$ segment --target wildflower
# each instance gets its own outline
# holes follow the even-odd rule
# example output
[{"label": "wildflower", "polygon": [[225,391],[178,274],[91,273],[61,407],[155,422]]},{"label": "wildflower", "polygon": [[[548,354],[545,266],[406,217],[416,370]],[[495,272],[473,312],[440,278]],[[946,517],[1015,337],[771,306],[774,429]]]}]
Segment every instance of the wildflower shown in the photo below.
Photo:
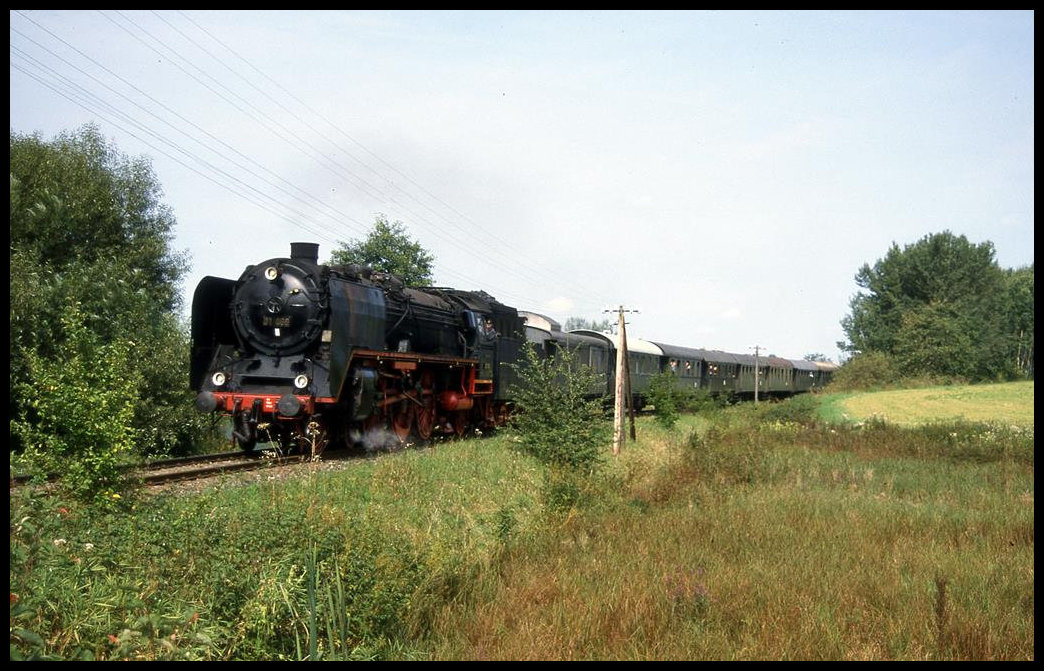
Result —
[{"label": "wildflower", "polygon": [[54,539],[53,544],[57,547],[61,547],[61,546],[66,544],[66,540],[62,538],[57,538],[59,539]]}]

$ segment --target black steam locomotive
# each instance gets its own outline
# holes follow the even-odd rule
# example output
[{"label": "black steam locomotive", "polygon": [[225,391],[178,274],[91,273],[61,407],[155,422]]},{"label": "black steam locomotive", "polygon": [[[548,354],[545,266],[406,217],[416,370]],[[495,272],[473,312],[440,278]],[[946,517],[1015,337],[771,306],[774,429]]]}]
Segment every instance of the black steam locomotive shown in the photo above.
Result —
[{"label": "black steam locomotive", "polygon": [[[501,304],[488,294],[443,288],[411,288],[392,275],[357,266],[320,266],[316,243],[292,243],[290,258],[275,258],[247,268],[237,280],[205,277],[193,297],[191,382],[200,412],[217,412],[231,417],[234,440],[247,451],[260,442],[273,442],[284,449],[316,454],[331,442],[351,444],[400,443],[413,434],[425,441],[435,434],[459,434],[502,424],[510,414],[511,390],[523,345],[531,345],[545,357],[568,348],[598,376],[591,396],[612,397],[618,348],[617,336],[585,330],[566,332],[554,321]],[[837,365],[675,346],[629,338],[626,369],[633,407],[642,408],[653,376],[670,370],[678,388],[739,397],[781,397],[823,388],[829,381]]]},{"label": "black steam locomotive", "polygon": [[516,311],[483,292],[407,287],[395,276],[361,267],[319,265],[317,243],[292,243],[290,258],[274,258],[246,268],[238,280],[206,277],[198,285],[193,298],[191,384],[197,392],[197,409],[231,416],[235,441],[245,450],[252,450],[258,442],[273,442],[285,448],[319,452],[331,441],[357,443],[365,435],[383,429],[403,441],[412,433],[425,440],[437,432],[461,434],[469,428],[503,423],[509,411],[507,393],[513,379],[513,368],[502,364],[516,362],[524,340],[523,321]]}]

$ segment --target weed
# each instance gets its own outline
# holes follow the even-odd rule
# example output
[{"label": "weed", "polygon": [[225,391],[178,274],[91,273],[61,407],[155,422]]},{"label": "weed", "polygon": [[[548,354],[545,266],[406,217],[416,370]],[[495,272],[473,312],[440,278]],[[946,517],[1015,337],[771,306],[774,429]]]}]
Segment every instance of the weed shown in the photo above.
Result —
[{"label": "weed", "polygon": [[664,575],[665,590],[673,617],[688,618],[701,618],[707,615],[713,600],[705,580],[705,569],[701,566],[692,571],[687,571],[679,567]]}]

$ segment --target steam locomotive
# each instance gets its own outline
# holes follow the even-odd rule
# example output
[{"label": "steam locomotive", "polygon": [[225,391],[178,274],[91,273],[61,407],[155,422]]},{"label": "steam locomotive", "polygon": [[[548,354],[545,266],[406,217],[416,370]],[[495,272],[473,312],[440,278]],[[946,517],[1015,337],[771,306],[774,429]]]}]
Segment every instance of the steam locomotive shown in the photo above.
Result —
[{"label": "steam locomotive", "polygon": [[[233,439],[243,450],[252,451],[258,443],[274,443],[282,449],[318,454],[330,443],[355,444],[399,442],[492,427],[504,423],[511,412],[511,392],[523,346],[535,346],[545,357],[566,346],[599,375],[592,395],[612,395],[617,344],[614,336],[588,331],[563,332],[553,320],[504,305],[483,291],[408,287],[396,276],[359,266],[320,265],[317,243],[292,243],[290,257],[276,257],[246,268],[237,280],[206,276],[195,289],[192,306],[190,379],[198,411],[231,417]],[[828,382],[833,365],[777,359],[758,364],[739,355],[628,340],[628,367],[634,406],[641,407],[652,375],[670,369],[680,387],[706,389],[711,393],[783,395],[811,390]]]},{"label": "steam locomotive", "polygon": [[523,322],[516,311],[481,291],[407,287],[396,276],[359,266],[319,265],[317,243],[292,243],[290,258],[274,258],[246,268],[238,280],[205,276],[195,290],[192,308],[191,386],[198,391],[196,406],[202,412],[218,412],[232,417],[232,436],[243,450],[252,450],[258,442],[274,442],[284,448],[319,452],[331,441],[357,443],[367,434],[381,429],[404,441],[413,433],[426,440],[436,431],[463,434],[469,427],[499,424],[506,420],[514,368],[503,364],[515,362],[524,343]]}]

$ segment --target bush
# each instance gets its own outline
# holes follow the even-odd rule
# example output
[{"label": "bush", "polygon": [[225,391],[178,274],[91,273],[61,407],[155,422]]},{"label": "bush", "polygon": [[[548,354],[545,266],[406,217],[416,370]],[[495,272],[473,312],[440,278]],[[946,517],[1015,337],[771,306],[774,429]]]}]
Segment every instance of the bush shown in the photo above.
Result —
[{"label": "bush", "polygon": [[678,407],[682,394],[677,388],[676,375],[671,370],[665,370],[651,378],[648,394],[654,408],[654,414],[657,422],[664,428],[669,430],[673,428],[679,417]]},{"label": "bush", "polygon": [[891,356],[881,352],[867,352],[856,355],[850,359],[834,373],[830,384],[831,390],[845,391],[852,390],[867,390],[887,388],[897,384],[900,369]]},{"label": "bush", "polygon": [[708,389],[693,389],[682,392],[678,400],[680,410],[696,413],[711,413],[736,403],[736,397],[731,392],[712,395]]},{"label": "bush", "polygon": [[820,400],[813,394],[801,394],[776,403],[772,402],[765,404],[760,418],[765,422],[779,422],[785,424],[796,424],[806,426],[813,426],[817,423]]},{"label": "bush", "polygon": [[578,471],[590,471],[601,458],[601,449],[609,441],[609,425],[603,413],[601,399],[591,399],[588,392],[593,386],[595,377],[589,367],[578,362],[572,352],[562,349],[550,358],[541,358],[534,347],[526,348],[526,357],[523,363],[517,366],[519,381],[514,390],[516,405],[511,424],[518,434],[518,443],[522,451],[535,457],[545,465],[568,468]]},{"label": "bush", "polygon": [[19,383],[19,393],[27,401],[11,424],[12,434],[18,437],[24,450],[19,460],[35,475],[60,474],[62,486],[79,499],[111,503],[119,498],[118,491],[123,489],[122,467],[134,449],[136,433],[132,426],[139,379],[131,358],[135,343],[125,340],[115,340],[104,345],[84,326],[78,304],[73,304],[63,313],[62,320],[67,339],[59,345],[57,358],[45,358],[34,349],[24,353],[29,382]]}]

